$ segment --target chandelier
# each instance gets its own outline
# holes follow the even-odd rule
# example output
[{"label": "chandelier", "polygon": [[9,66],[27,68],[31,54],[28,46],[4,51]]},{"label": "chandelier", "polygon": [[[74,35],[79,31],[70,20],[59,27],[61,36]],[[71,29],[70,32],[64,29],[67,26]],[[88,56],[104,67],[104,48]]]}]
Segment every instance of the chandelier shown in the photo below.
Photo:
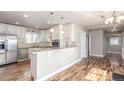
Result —
[{"label": "chandelier", "polygon": [[106,18],[104,23],[107,24],[114,24],[112,25],[117,24],[115,25],[123,24],[124,22],[124,16],[117,16],[117,13],[114,11],[111,17],[107,18]]},{"label": "chandelier", "polygon": [[121,24],[124,24],[124,16],[117,16],[117,13],[114,11],[111,17],[107,18],[106,18],[104,23],[107,25],[112,25],[112,27],[111,31],[114,32],[112,31],[117,31],[116,27]]}]

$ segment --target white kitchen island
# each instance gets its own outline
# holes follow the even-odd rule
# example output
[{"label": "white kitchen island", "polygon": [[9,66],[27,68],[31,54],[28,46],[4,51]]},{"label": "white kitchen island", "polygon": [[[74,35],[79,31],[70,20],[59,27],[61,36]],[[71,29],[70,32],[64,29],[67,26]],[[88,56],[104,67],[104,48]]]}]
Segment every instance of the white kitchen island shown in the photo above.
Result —
[{"label": "white kitchen island", "polygon": [[65,48],[51,49],[53,48],[49,49],[40,51],[33,51],[31,54],[31,74],[35,81],[36,80],[45,80],[50,77],[54,75],[68,67],[77,62],[81,59],[80,56],[80,48],[78,47],[68,47],[70,48]]}]

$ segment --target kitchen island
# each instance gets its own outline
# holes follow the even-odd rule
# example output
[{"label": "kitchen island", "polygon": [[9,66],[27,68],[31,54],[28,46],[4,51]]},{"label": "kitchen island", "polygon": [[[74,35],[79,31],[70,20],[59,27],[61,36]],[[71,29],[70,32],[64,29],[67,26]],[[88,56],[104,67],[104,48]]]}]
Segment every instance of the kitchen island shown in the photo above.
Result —
[{"label": "kitchen island", "polygon": [[38,50],[31,52],[31,74],[35,81],[36,80],[45,80],[50,77],[65,69],[66,68],[67,68],[73,64],[77,62],[81,59],[80,56],[80,47],[70,47],[66,48],[50,48],[39,50]]}]

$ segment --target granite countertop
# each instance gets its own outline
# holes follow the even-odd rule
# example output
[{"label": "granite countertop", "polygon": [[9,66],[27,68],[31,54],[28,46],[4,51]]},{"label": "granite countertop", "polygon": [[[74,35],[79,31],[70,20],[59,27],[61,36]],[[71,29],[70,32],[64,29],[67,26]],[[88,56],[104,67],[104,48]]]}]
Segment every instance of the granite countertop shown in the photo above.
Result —
[{"label": "granite countertop", "polygon": [[38,46],[36,47],[18,47],[18,49],[24,49],[35,48],[51,48],[51,46]]},{"label": "granite countertop", "polygon": [[41,49],[35,50],[32,52],[37,52],[48,51],[53,50],[64,49],[71,48],[78,47],[80,46],[70,46],[72,47],[67,47],[59,48],[55,47],[57,48],[46,48],[39,50]]}]

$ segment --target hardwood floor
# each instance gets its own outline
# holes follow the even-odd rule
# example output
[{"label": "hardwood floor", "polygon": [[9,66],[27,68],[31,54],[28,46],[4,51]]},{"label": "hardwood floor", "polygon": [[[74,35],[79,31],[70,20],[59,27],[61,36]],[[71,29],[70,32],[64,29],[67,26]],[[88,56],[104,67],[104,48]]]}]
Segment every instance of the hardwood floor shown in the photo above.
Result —
[{"label": "hardwood floor", "polygon": [[30,66],[30,62],[28,61],[24,62],[16,63],[6,65],[4,66],[0,66],[0,81],[31,81],[32,80],[31,77]]},{"label": "hardwood floor", "polygon": [[[108,54],[107,56],[103,58],[95,57],[92,56],[87,58],[82,59],[81,61],[75,64],[71,67],[63,71],[48,79],[48,81],[88,81],[90,80],[103,81],[101,80],[106,81],[104,80],[111,81],[112,79],[112,72],[124,75],[124,70],[123,61],[120,55],[114,54]],[[0,81],[32,81],[30,67],[30,63],[29,61],[25,61],[25,62],[16,63],[3,66],[0,66]]]},{"label": "hardwood floor", "polygon": [[[122,64],[122,60],[120,55],[116,54],[108,54],[105,58],[101,58],[90,56],[92,57],[82,59],[82,61],[63,71],[48,79],[48,81],[75,81],[85,81],[89,80],[93,81],[91,80],[100,81],[111,81],[112,79],[112,72],[120,74],[123,74],[124,76],[124,68]],[[101,74],[102,73],[104,74]]]}]

